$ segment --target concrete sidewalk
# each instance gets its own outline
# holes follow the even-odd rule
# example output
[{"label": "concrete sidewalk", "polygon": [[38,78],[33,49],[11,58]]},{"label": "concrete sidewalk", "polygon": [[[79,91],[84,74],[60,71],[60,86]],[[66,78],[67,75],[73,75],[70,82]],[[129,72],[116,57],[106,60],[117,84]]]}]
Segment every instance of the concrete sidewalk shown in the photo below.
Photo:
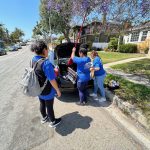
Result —
[{"label": "concrete sidewalk", "polygon": [[112,66],[119,64],[127,63],[133,61],[144,59],[149,57],[144,56],[146,57],[143,57],[131,58],[119,61],[110,63],[104,64],[104,68],[110,68]]},{"label": "concrete sidewalk", "polygon": [[144,86],[150,87],[150,80],[149,79],[144,77],[140,75],[136,75],[127,73],[125,73],[122,71],[116,70],[111,68],[107,68],[105,69],[107,73],[117,76],[119,76],[134,83],[139,84],[146,85]]}]

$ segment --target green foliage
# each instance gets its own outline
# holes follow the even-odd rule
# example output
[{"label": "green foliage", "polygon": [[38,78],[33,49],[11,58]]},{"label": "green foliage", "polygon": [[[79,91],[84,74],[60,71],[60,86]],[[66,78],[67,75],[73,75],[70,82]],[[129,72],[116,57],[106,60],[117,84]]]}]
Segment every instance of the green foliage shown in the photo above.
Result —
[{"label": "green foliage", "polygon": [[123,44],[119,46],[119,52],[124,53],[137,53],[137,45],[135,44]]},{"label": "green foliage", "polygon": [[111,37],[109,44],[108,43],[108,48],[114,51],[118,50],[117,49],[118,43],[118,38],[113,37],[112,39]]},{"label": "green foliage", "polygon": [[89,51],[92,51],[92,44],[94,44],[90,41],[88,41],[87,44],[89,47]]},{"label": "green foliage", "polygon": [[25,35],[23,31],[21,29],[17,28],[15,28],[15,29],[10,35],[11,41],[15,43],[18,42],[22,41],[21,40],[21,37]]},{"label": "green foliage", "polygon": [[148,54],[149,48],[148,47],[144,49],[144,53],[147,54]]},{"label": "green foliage", "polygon": [[[68,41],[70,41],[69,36],[69,32],[71,28],[70,24],[71,20],[70,8],[69,9],[70,3],[70,1],[66,1],[66,4],[63,6],[65,6],[64,11],[63,9],[61,13],[58,13],[52,10],[48,11],[47,8],[47,0],[41,0],[40,7],[40,14],[41,18],[40,20],[42,35],[50,34],[50,27],[52,32],[52,33],[59,34],[63,34],[64,36],[67,40]],[[65,3],[64,1],[63,3]]]},{"label": "green foliage", "polygon": [[62,40],[66,39],[65,38],[62,34],[58,39],[59,42],[62,43]]},{"label": "green foliage", "polygon": [[9,32],[7,28],[4,28],[6,27],[2,24],[0,24],[0,40],[2,40],[6,43],[9,43]]}]

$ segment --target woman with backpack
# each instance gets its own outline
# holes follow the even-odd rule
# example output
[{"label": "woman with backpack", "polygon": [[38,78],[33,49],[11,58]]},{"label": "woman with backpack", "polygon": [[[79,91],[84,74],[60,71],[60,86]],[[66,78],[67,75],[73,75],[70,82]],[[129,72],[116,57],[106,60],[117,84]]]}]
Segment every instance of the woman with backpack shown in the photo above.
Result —
[{"label": "woman with backpack", "polygon": [[[38,78],[38,79],[40,86],[40,87],[44,87],[43,91],[42,92],[38,97],[39,97],[40,105],[40,111],[42,116],[41,123],[44,123],[50,120],[50,124],[49,125],[50,127],[54,127],[58,125],[61,122],[61,118],[55,118],[53,106],[54,104],[54,99],[56,92],[58,97],[62,96],[61,95],[61,93],[58,87],[57,83],[55,79],[54,69],[51,63],[48,59],[46,59],[48,56],[48,49],[46,44],[42,41],[38,41],[31,45],[31,51],[35,53],[35,55],[32,59],[32,67],[33,65],[35,69],[35,73]],[[45,87],[44,85],[45,83]]]},{"label": "woman with backpack", "polygon": [[[94,72],[94,93],[90,94],[90,96],[94,97],[95,100],[99,100],[101,102],[107,101],[106,100],[105,93],[104,84],[104,80],[106,76],[106,73],[103,67],[103,64],[97,52],[93,50],[91,53],[91,57],[93,60],[93,67],[90,68],[91,72]],[[98,89],[100,90],[101,97],[102,98],[98,99],[97,95]]]}]

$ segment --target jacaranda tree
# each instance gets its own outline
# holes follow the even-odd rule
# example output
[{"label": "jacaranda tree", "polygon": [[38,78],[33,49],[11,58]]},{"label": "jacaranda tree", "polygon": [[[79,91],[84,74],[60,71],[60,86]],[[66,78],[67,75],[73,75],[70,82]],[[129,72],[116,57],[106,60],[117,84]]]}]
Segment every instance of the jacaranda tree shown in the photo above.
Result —
[{"label": "jacaranda tree", "polygon": [[[40,7],[40,14],[41,18],[39,22],[40,22],[41,26],[42,26],[40,30],[42,31],[43,30],[47,32],[47,34],[53,33],[57,34],[58,33],[63,34],[65,38],[69,41],[70,41],[69,36],[70,29],[75,25],[73,21],[76,21],[78,17],[80,19],[80,23],[82,23],[83,18],[86,16],[89,20],[89,21],[97,15],[100,21],[103,15],[103,21],[104,27],[107,20],[107,22],[111,22],[113,21],[119,23],[123,25],[125,22],[129,22],[130,24],[134,24],[134,25],[145,21],[148,17],[150,15],[149,12],[150,7],[149,0],[41,0]],[[121,30],[120,25],[118,30]]]}]

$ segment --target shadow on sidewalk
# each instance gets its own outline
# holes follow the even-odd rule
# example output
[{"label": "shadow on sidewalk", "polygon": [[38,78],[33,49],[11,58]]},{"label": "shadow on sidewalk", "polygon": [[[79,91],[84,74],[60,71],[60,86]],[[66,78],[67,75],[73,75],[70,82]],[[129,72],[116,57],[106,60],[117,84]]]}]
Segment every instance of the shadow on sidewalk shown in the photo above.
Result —
[{"label": "shadow on sidewalk", "polygon": [[[79,98],[78,91],[74,92],[63,92],[62,96],[60,98],[56,98],[63,102],[68,103],[74,103],[79,102]],[[112,104],[110,103],[112,102],[108,101],[100,103],[98,102],[100,101],[95,101],[93,98],[88,96],[87,101],[88,99],[88,103],[84,106],[80,106],[83,107],[89,106],[98,107],[107,107]]]},{"label": "shadow on sidewalk", "polygon": [[67,136],[67,135],[72,133],[74,131],[79,128],[82,129],[88,129],[90,127],[90,123],[91,123],[93,119],[92,118],[88,116],[84,116],[80,115],[78,111],[68,114],[67,114],[63,116],[62,117],[62,124],[59,126],[57,126],[56,131],[59,134],[63,136]]}]

